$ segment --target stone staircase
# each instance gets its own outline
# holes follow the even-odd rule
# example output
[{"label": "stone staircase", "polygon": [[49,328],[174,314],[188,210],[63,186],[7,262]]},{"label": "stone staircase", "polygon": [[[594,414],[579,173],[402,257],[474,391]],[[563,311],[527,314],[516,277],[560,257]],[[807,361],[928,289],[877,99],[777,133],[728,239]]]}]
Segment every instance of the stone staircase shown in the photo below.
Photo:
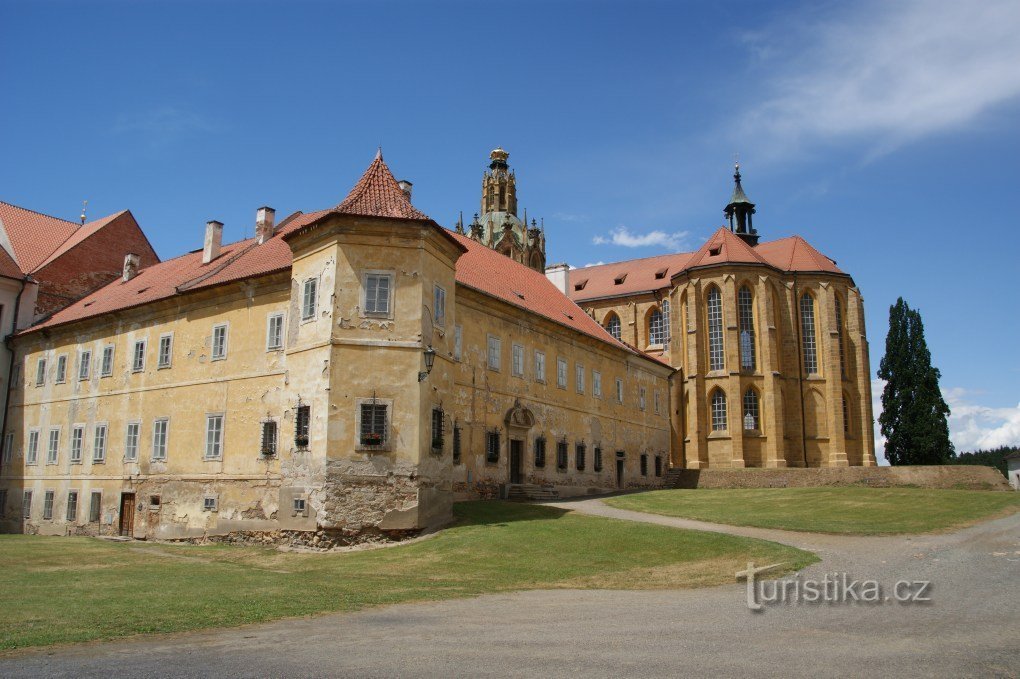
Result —
[{"label": "stone staircase", "polygon": [[686,471],[681,468],[674,468],[667,471],[663,480],[662,487],[668,489],[681,488],[686,486],[682,482],[682,472]]},{"label": "stone staircase", "polygon": [[549,501],[559,499],[559,494],[555,487],[551,486],[543,486],[532,484],[512,484],[507,487],[507,500],[520,502],[531,501]]}]

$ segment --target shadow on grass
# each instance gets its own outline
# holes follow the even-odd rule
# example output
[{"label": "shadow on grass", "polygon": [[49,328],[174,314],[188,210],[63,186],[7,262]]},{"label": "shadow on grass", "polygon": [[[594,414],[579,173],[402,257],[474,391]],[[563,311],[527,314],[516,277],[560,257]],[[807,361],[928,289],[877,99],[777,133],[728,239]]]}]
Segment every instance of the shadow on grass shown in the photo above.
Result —
[{"label": "shadow on grass", "polygon": [[453,510],[457,525],[497,525],[523,521],[542,521],[559,519],[570,512],[565,509],[540,505],[493,500],[479,500],[455,503]]}]

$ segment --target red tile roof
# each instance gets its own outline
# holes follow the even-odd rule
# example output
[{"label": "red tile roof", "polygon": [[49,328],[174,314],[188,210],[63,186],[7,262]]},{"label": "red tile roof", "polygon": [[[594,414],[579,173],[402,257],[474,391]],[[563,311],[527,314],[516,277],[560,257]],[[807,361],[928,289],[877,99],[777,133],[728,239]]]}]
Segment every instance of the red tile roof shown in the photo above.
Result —
[{"label": "red tile roof", "polygon": [[34,270],[79,229],[79,224],[46,215],[0,201],[0,224],[6,233],[12,249],[11,253],[23,273],[28,273]]},{"label": "red tile roof", "polygon": [[412,205],[408,196],[404,192],[383,160],[381,148],[372,163],[345,199],[331,211],[335,213],[407,219],[428,220],[428,216],[418,210]]},{"label": "red tile roof", "polygon": [[[798,235],[760,244],[752,247],[726,228],[721,226],[696,252],[672,254],[576,269],[569,271],[570,298],[579,303],[599,299],[650,292],[668,287],[673,276],[691,269],[725,263],[763,265],[785,272],[818,272],[844,274],[833,261],[819,252]],[[665,279],[656,277],[665,269]]]},{"label": "red tile roof", "polygon": [[128,212],[126,209],[122,211],[108,216],[85,224],[79,227],[76,224],[73,231],[48,257],[33,268],[32,272],[42,268],[56,259],[98,231],[112,222],[118,217]]},{"label": "red tile roof", "polygon": [[23,274],[11,255],[2,247],[0,247],[0,276],[22,280]]}]

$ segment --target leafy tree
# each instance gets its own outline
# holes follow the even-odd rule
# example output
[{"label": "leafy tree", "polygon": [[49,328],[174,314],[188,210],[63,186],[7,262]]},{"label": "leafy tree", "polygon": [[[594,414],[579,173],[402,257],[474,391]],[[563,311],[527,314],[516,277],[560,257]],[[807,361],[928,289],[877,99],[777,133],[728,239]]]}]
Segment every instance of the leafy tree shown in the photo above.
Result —
[{"label": "leafy tree", "polygon": [[890,309],[890,319],[885,354],[881,361],[878,376],[886,381],[882,397],[882,412],[879,418],[882,433],[886,440],[885,454],[891,465],[947,464],[953,459],[954,449],[950,440],[947,419],[950,412],[939,387],[940,371],[931,364],[931,356],[924,335],[923,322],[919,312],[913,309],[900,297]]},{"label": "leafy tree", "polygon": [[1008,478],[1007,464],[1005,458],[1006,455],[1020,451],[1020,447],[1001,446],[997,448],[989,450],[980,450],[962,453],[956,456],[953,461],[954,464],[968,464],[989,466],[994,467],[999,470],[1002,474]]}]

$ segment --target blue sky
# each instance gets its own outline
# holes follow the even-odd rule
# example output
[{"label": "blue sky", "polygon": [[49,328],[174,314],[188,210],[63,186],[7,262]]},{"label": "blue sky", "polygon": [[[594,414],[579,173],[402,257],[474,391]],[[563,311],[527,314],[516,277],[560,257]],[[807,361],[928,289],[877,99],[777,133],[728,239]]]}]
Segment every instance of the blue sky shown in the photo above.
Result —
[{"label": "blue sky", "polygon": [[1020,144],[1020,6],[1013,2],[687,3],[475,2],[458,3],[127,3],[0,3],[0,139],[0,199],[65,218],[76,218],[86,197],[91,218],[129,207],[164,258],[200,247],[205,221],[221,219],[231,241],[252,232],[255,208],[267,203],[283,214],[339,203],[381,145],[393,172],[414,182],[415,204],[444,225],[477,210],[481,173],[495,144],[509,149],[528,216],[545,217],[551,260],[583,265],[695,248],[721,223],[736,153],[740,153],[745,188],[758,207],[755,223],[765,240],[798,232],[850,272],[865,295],[874,369],[883,353],[888,307],[900,294],[923,313],[933,355],[954,412],[950,425],[959,450],[1020,442],[1020,306],[1015,297],[1020,239],[1018,192]]}]

